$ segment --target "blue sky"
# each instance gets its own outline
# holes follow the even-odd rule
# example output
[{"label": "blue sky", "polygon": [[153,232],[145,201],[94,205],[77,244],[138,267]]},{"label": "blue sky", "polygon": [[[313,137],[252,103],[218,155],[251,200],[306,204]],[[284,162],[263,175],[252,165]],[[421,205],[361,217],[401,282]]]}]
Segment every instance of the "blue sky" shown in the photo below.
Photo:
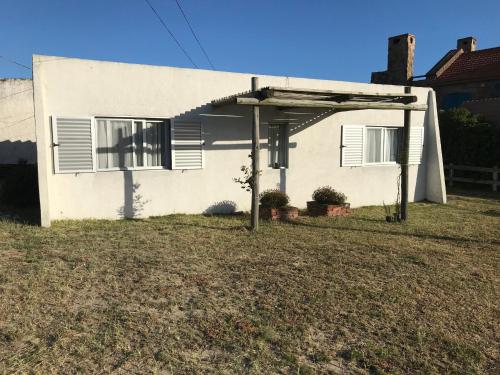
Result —
[{"label": "blue sky", "polygon": [[[273,0],[179,0],[215,66],[219,70],[367,82],[372,71],[384,70],[386,66],[387,36],[410,32],[416,35],[416,51],[415,74],[423,74],[448,50],[454,48],[458,38],[472,35],[477,37],[479,49],[500,46],[500,1],[496,0],[399,1]],[[158,21],[144,0],[1,0],[0,15],[0,54],[30,66],[33,53],[169,66],[193,67]],[[197,45],[173,0],[150,0],[193,59],[202,68],[209,68],[208,63]],[[26,77],[32,75],[30,71],[0,60],[0,77]]]}]

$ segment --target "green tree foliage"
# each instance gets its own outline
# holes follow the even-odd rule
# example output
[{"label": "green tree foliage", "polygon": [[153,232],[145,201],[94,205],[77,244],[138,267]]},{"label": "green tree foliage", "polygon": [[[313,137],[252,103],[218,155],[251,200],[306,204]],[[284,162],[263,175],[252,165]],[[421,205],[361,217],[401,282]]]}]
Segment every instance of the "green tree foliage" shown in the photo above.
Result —
[{"label": "green tree foliage", "polygon": [[441,140],[444,161],[446,164],[451,163],[459,165],[466,165],[490,167],[496,165],[500,165],[500,127],[488,123],[483,116],[472,113],[465,108],[454,108],[448,110],[442,111],[439,116]]}]

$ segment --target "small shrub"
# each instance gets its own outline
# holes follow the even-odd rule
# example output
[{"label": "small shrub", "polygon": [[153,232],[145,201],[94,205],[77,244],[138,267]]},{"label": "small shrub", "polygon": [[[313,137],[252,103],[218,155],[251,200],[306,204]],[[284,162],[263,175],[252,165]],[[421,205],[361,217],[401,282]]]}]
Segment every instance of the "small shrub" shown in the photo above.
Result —
[{"label": "small shrub", "polygon": [[324,186],[319,188],[315,190],[312,196],[313,200],[319,204],[328,204],[333,205],[333,204],[337,205],[345,203],[347,198],[343,193],[335,191],[332,187],[328,186]]},{"label": "small shrub", "polygon": [[286,206],[289,202],[289,198],[286,193],[282,192],[278,190],[266,190],[260,194],[260,202],[263,207],[270,208],[280,208]]}]

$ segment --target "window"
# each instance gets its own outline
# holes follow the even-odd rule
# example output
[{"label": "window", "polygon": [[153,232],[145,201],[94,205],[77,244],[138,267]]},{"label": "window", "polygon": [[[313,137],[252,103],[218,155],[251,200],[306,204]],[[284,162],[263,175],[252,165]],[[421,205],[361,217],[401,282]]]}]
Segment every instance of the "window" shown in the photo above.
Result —
[{"label": "window", "polygon": [[[399,162],[403,131],[403,127],[379,127],[359,125],[342,125],[341,151],[341,167],[360,167],[364,165],[380,165],[395,164]],[[410,127],[409,142],[409,164],[414,165],[421,164],[423,156],[424,140],[424,126],[415,125]]]},{"label": "window", "polygon": [[395,163],[398,161],[400,140],[401,136],[401,129],[395,128],[371,127],[367,127],[366,130],[365,155],[365,163],[369,164],[386,163]]},{"label": "window", "polygon": [[288,129],[287,124],[277,124],[273,125],[269,125],[268,132],[268,159],[269,161],[268,165],[273,168],[278,169],[282,167],[288,167]]},{"label": "window", "polygon": [[166,165],[166,134],[164,121],[139,119],[108,119],[96,118],[97,136],[97,154],[98,170],[105,170],[128,169],[141,168],[161,168]]}]

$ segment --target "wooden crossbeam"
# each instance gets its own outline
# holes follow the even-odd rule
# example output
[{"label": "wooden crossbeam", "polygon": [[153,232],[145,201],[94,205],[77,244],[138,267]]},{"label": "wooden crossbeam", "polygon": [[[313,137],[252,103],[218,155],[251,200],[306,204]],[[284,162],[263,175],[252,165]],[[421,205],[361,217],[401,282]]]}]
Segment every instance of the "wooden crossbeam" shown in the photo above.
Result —
[{"label": "wooden crossbeam", "polygon": [[408,110],[423,111],[427,110],[427,105],[423,104],[409,104],[389,102],[353,102],[349,101],[345,102],[337,102],[317,100],[297,99],[286,99],[272,98],[260,100],[256,98],[246,97],[238,97],[234,99],[233,104],[242,105],[248,105],[271,106],[282,107],[325,108],[348,110],[376,109],[395,110]]},{"label": "wooden crossbeam", "polygon": [[[347,91],[316,89],[291,88],[270,86],[257,90],[239,94],[212,101],[212,105],[219,106],[234,104],[263,105],[276,105],[274,104],[268,104],[272,100],[289,100],[292,106],[334,108],[332,105],[343,103],[376,104],[411,104],[417,102],[417,96],[407,93],[394,93],[351,91]],[[404,109],[410,107],[399,107],[395,108],[383,106],[378,107],[374,109]],[[303,105],[297,105],[297,103],[291,101],[303,101]],[[326,105],[320,105],[319,102],[326,102]],[[415,110],[426,110],[415,108],[409,108]],[[362,109],[357,106],[351,109]],[[259,103],[255,102],[256,99]],[[319,103],[313,103],[315,101]]]},{"label": "wooden crossbeam", "polygon": [[332,95],[339,94],[348,94],[360,96],[385,97],[383,98],[396,97],[414,97],[414,94],[402,93],[392,93],[376,92],[354,91],[335,90],[317,89],[291,88],[285,87],[280,87],[270,86],[262,89],[267,90],[278,92],[289,92],[314,94],[321,94],[325,95],[328,94]]}]

